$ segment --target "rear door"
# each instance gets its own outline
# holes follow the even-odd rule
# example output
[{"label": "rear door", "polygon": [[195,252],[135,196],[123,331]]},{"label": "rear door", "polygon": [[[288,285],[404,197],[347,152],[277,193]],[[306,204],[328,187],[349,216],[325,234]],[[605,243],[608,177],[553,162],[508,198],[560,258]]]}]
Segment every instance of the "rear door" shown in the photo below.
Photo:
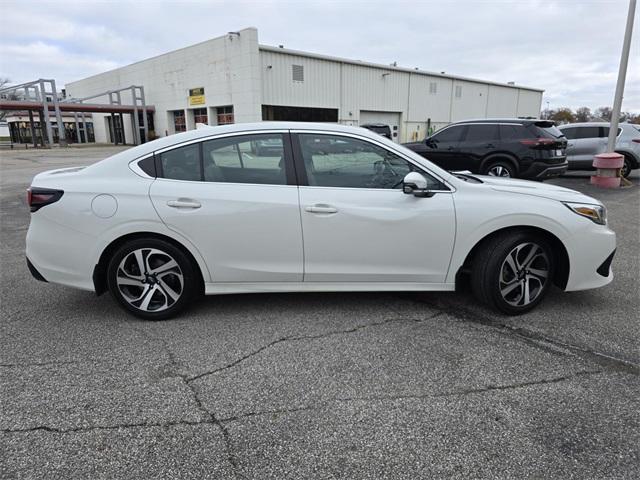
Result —
[{"label": "rear door", "polygon": [[[300,214],[302,218],[305,259],[304,282],[400,282],[441,283],[445,281],[455,236],[455,216],[452,192],[439,180],[404,158],[371,140],[353,136],[300,131],[293,139],[300,182]],[[430,183],[430,189],[441,191],[428,199],[404,194],[401,187],[404,176],[411,171],[420,171]]]},{"label": "rear door", "polygon": [[302,282],[303,270],[302,237],[298,197],[288,132],[273,131],[230,135],[193,143],[156,152],[156,165],[160,177],[151,185],[150,194],[153,204],[164,223],[171,229],[190,240],[204,257],[214,282]]},{"label": "rear door", "polygon": [[463,170],[469,170],[475,173],[480,173],[480,167],[482,159],[487,155],[498,150],[499,146],[498,123],[488,123],[486,124],[468,124],[465,137],[460,143],[458,156],[451,159],[452,169]]}]

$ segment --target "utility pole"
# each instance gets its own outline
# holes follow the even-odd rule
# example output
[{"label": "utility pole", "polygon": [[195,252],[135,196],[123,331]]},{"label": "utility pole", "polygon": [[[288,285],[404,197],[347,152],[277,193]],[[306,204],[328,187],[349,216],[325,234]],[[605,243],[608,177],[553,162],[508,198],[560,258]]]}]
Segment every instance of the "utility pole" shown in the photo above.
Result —
[{"label": "utility pole", "polygon": [[620,114],[625,82],[633,27],[636,3],[636,0],[630,0],[627,20],[618,76],[614,100],[610,129],[609,133],[607,151],[614,152],[615,148],[615,142],[617,135]]}]

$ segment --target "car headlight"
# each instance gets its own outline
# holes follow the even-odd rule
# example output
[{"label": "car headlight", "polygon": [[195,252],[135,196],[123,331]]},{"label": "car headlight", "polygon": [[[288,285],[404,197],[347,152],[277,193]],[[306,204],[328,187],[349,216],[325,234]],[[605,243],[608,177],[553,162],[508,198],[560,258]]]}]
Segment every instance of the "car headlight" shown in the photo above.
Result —
[{"label": "car headlight", "polygon": [[607,225],[607,217],[606,208],[602,205],[587,204],[577,203],[563,202],[567,207],[577,214],[590,219],[595,223],[602,225]]}]

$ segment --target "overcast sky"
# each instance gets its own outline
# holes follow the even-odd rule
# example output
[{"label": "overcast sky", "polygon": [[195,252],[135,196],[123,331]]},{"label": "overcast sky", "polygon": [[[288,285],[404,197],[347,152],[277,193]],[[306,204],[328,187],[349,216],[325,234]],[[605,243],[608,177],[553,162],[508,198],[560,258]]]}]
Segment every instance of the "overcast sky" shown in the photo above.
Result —
[{"label": "overcast sky", "polygon": [[[61,86],[71,81],[250,26],[257,27],[260,43],[385,64],[397,61],[398,65],[501,82],[513,81],[520,84],[544,89],[543,109],[548,101],[551,108],[588,106],[594,108],[612,104],[629,0],[502,0],[417,0],[401,2],[371,0],[243,1],[64,1],[0,0],[0,77],[8,77],[15,83],[41,78],[55,78]],[[640,113],[640,28],[637,11],[623,110]]]}]

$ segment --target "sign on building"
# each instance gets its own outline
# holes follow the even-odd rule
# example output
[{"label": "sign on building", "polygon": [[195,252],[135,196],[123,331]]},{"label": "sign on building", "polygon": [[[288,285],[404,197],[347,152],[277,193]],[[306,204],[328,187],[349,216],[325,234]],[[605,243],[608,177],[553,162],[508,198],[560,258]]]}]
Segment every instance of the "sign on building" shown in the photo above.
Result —
[{"label": "sign on building", "polygon": [[189,106],[201,105],[205,105],[205,100],[204,87],[189,89]]}]

